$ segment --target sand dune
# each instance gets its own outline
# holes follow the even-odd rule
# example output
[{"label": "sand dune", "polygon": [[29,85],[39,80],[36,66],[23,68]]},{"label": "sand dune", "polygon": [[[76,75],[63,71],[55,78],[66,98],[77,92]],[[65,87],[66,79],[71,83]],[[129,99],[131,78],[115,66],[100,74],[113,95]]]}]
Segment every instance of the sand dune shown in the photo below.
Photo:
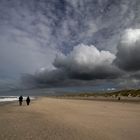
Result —
[{"label": "sand dune", "polygon": [[22,106],[18,106],[18,103],[13,103],[0,106],[0,140],[139,140],[140,136],[139,129],[140,131],[140,104],[139,104],[112,102],[97,101],[77,100],[57,99],[51,98],[42,98],[35,101],[29,106],[24,105]]}]

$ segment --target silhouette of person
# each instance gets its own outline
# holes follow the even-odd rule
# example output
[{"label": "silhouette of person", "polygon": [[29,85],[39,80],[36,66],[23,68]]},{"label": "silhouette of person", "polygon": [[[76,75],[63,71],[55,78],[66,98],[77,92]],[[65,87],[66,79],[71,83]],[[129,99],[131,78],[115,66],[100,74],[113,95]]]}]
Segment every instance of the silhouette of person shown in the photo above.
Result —
[{"label": "silhouette of person", "polygon": [[121,99],[119,96],[118,98],[119,102]]},{"label": "silhouette of person", "polygon": [[26,102],[28,106],[30,103],[30,98],[29,95],[26,99]]},{"label": "silhouette of person", "polygon": [[21,95],[19,98],[19,105],[21,106],[23,101],[23,97]]}]

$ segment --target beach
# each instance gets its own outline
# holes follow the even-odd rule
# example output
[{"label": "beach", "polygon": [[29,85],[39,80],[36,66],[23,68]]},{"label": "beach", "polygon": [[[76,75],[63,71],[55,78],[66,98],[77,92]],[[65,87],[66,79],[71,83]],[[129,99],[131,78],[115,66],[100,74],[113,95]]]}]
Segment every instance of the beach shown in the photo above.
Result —
[{"label": "beach", "polygon": [[139,129],[140,131],[140,103],[119,102],[88,100],[79,100],[67,99],[51,98],[43,97],[36,100],[32,101],[30,106],[26,106],[24,101],[23,106],[19,106],[17,102],[13,102],[8,104],[4,104],[0,105],[0,140],[67,140],[126,140],[139,140],[140,136]]}]

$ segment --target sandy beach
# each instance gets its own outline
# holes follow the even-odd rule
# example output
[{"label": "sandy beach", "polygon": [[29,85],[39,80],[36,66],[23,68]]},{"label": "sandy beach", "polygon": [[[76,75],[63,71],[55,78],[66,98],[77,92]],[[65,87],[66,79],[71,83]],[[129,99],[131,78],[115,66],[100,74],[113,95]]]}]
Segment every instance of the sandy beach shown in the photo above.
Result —
[{"label": "sandy beach", "polygon": [[62,99],[48,98],[44,97],[36,100],[32,102],[31,106],[26,106],[25,103],[21,106],[18,106],[18,103],[16,102],[3,105],[0,105],[0,140],[67,140],[126,140],[140,140],[140,134],[139,132],[140,128],[140,104],[117,102],[97,101]]}]

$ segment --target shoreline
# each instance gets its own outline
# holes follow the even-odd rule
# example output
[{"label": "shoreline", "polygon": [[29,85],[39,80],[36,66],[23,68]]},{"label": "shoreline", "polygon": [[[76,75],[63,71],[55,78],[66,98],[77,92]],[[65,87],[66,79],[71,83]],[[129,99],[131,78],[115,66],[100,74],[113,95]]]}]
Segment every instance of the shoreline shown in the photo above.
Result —
[{"label": "shoreline", "polygon": [[[121,100],[116,99],[118,98],[104,97],[84,97],[76,96],[72,97],[64,96],[35,96],[37,97],[33,96],[34,98],[30,101],[33,102],[40,100],[44,98],[57,99],[76,100],[95,101],[103,102],[107,102],[122,103],[129,103],[136,104],[140,104],[140,97],[137,98],[133,97],[125,98],[121,98]],[[16,103],[18,104],[18,99],[17,101],[13,100],[15,101],[8,101],[0,102],[0,105],[6,105]],[[26,100],[22,101],[25,102],[25,101]]]}]

